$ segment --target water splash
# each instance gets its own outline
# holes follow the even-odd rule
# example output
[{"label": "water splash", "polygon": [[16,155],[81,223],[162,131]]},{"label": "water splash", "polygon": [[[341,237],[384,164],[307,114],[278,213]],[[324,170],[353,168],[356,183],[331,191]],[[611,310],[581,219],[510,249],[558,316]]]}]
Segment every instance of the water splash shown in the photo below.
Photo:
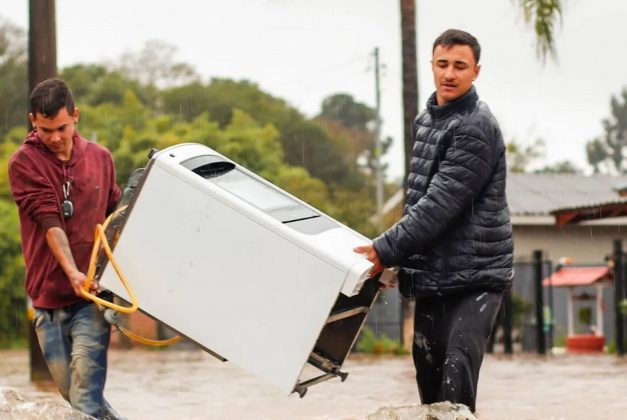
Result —
[{"label": "water splash", "polygon": [[426,351],[426,359],[429,363],[433,363],[434,361],[433,357],[430,353],[430,348],[428,340],[424,335],[418,332],[417,331],[414,335],[414,341],[415,345],[419,348],[425,349]]},{"label": "water splash", "polygon": [[30,401],[19,391],[14,388],[0,388],[0,418],[4,420],[53,420],[57,419],[72,420],[93,420],[93,417],[86,415],[75,410],[66,404],[54,402],[34,401]]},{"label": "water splash", "polygon": [[366,420],[479,420],[472,413],[468,407],[462,404],[455,404],[448,402],[441,402],[428,405],[400,406],[382,407],[375,413],[369,415]]},{"label": "water splash", "polygon": [[476,298],[476,301],[478,301],[484,298],[487,294],[488,293],[484,293],[480,295]]},{"label": "water splash", "polygon": [[429,350],[429,344],[427,338],[422,334],[418,332],[417,331],[414,335],[414,342],[418,348],[423,348],[427,350]]}]

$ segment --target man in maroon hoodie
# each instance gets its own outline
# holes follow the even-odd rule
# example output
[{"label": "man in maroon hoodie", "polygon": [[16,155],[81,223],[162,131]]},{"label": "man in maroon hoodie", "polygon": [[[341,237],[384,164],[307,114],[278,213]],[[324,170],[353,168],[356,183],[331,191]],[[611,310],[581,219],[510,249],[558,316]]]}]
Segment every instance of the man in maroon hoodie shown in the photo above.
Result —
[{"label": "man in maroon hoodie", "polygon": [[75,409],[98,418],[118,418],[103,396],[106,373],[110,327],[95,304],[81,297],[80,291],[85,281],[93,242],[95,225],[104,221],[107,215],[113,211],[122,194],[115,180],[115,171],[111,153],[106,149],[81,137],[75,127],[79,117],[79,109],[74,106],[72,92],[61,79],[48,79],[37,85],[31,94],[29,116],[33,129],[11,158],[9,165],[9,180],[13,197],[19,209],[23,253],[26,267],[26,290],[35,308],[34,325],[42,351],[54,380],[63,396]]}]

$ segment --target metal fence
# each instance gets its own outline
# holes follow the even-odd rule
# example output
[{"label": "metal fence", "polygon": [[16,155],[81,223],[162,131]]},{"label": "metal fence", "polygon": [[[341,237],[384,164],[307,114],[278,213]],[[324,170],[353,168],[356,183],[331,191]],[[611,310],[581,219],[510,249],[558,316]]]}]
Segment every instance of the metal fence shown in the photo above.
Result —
[{"label": "metal fence", "polygon": [[[545,353],[554,346],[564,346],[566,341],[568,320],[568,290],[564,287],[543,286],[543,280],[551,276],[556,267],[554,262],[544,258],[543,251],[537,250],[526,260],[519,260],[514,263],[514,278],[512,288],[506,295],[487,351],[493,351],[495,339],[503,343],[503,352],[512,353],[514,342],[520,343],[522,351]],[[620,302],[627,298],[627,253],[623,250],[622,241],[618,240],[614,244],[613,260],[609,262],[614,268],[614,288],[603,288],[604,311],[603,316],[604,336],[608,344],[615,343],[617,354],[622,356],[627,346],[625,342],[626,332],[625,317],[620,309]],[[384,334],[392,339],[402,341],[403,327],[403,318],[401,297],[397,288],[384,290],[374,305],[366,321],[366,326],[370,328],[378,335]],[[577,314],[586,310],[590,303],[585,301],[574,301],[573,312]],[[597,292],[594,286],[585,287],[579,286],[578,293],[593,295]],[[589,325],[582,322],[575,322],[576,332],[585,333]],[[590,324],[596,324],[596,311],[590,310]],[[608,261],[600,261],[597,263],[584,265],[606,265]],[[405,319],[413,319],[412,315]]]},{"label": "metal fence", "polygon": [[[528,261],[517,261],[514,265],[514,281],[512,289],[515,311],[514,329],[517,336],[522,341],[522,350],[543,353],[554,346],[564,346],[566,341],[568,320],[568,287],[542,286],[542,281],[550,277],[556,267],[553,261],[544,259],[542,251],[535,251]],[[607,344],[614,343],[618,354],[623,355],[625,345],[624,341],[625,333],[624,316],[620,311],[618,303],[624,299],[626,265],[627,258],[622,249],[621,240],[614,243],[615,250],[613,260],[608,263],[615,268],[614,287],[604,288],[602,299],[604,303],[603,318],[603,335]],[[574,300],[573,305],[573,312],[576,333],[591,333],[590,326],[596,324],[597,313],[593,309],[590,300]],[[594,296],[597,292],[594,286],[577,286],[578,295]],[[606,260],[596,263],[575,265],[580,267],[587,266],[602,266],[608,264]],[[587,310],[590,319],[584,323],[577,315]]]},{"label": "metal fence", "polygon": [[402,306],[401,295],[396,287],[391,289],[383,289],[378,298],[375,302],[366,320],[365,326],[371,329],[378,336],[385,334],[388,337],[394,340],[402,341]]}]

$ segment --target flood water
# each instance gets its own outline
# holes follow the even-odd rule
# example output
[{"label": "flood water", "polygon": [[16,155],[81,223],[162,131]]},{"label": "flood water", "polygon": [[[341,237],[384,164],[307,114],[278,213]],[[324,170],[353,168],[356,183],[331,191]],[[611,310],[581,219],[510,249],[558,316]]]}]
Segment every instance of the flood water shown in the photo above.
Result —
[{"label": "flood water", "polygon": [[[350,357],[343,367],[350,375],[343,384],[338,378],[312,386],[302,400],[295,394],[287,396],[227,362],[223,363],[199,350],[160,350],[110,350],[110,368],[105,396],[118,412],[132,420],[155,419],[295,419],[340,420],[365,419],[383,407],[415,405],[419,403],[410,356],[380,358],[358,355]],[[627,361],[612,355],[589,356],[565,355],[541,357],[520,354],[513,357],[487,355],[481,373],[476,416],[480,419],[504,420],[561,419],[569,420],[598,419],[610,420],[627,418]],[[0,351],[0,388],[14,388],[27,401],[47,405],[50,418],[68,418],[53,409],[66,406],[54,389],[34,385],[28,381],[28,354],[26,350]],[[3,412],[0,400],[0,418]]]}]

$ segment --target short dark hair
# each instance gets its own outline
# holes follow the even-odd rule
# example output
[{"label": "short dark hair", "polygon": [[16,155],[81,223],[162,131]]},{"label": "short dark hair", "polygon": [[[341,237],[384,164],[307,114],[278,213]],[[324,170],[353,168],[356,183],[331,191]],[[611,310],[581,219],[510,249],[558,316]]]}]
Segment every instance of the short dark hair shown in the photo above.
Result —
[{"label": "short dark hair", "polygon": [[479,43],[475,37],[469,33],[458,29],[448,29],[439,36],[434,42],[432,52],[433,53],[437,46],[441,45],[447,48],[449,48],[455,45],[467,45],[472,49],[476,63],[479,63],[481,51]]},{"label": "short dark hair", "polygon": [[51,78],[43,81],[36,85],[30,96],[30,111],[34,117],[38,112],[47,118],[51,118],[57,115],[60,110],[65,107],[69,115],[73,115],[75,107],[72,92],[63,80],[56,78]]}]

